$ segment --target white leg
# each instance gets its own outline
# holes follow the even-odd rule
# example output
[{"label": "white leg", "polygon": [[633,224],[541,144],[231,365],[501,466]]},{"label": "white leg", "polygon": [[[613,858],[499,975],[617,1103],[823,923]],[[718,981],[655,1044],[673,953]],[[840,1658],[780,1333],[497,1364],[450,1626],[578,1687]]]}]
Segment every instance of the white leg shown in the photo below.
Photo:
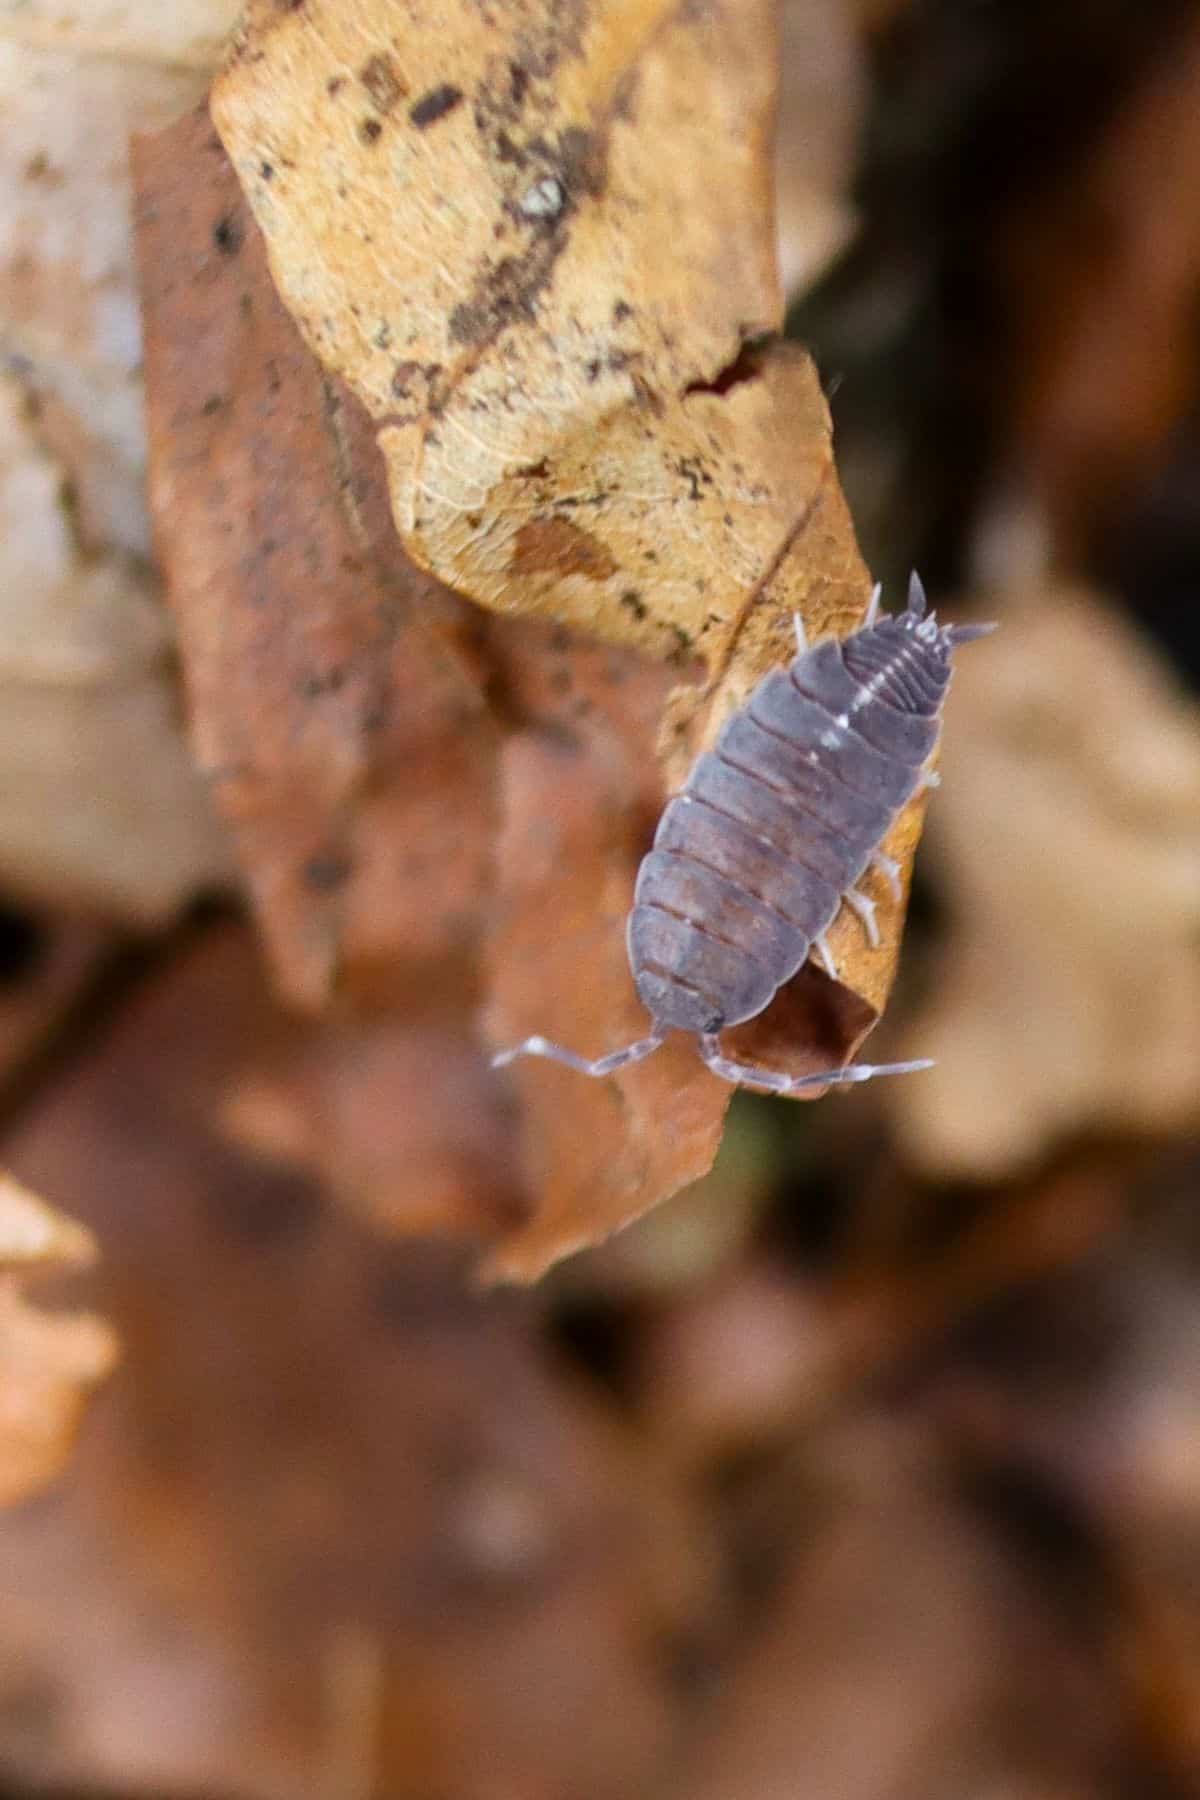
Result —
[{"label": "white leg", "polygon": [[798,654],[802,655],[806,654],[809,647],[806,631],[801,614],[797,611],[793,615],[794,628]]},{"label": "white leg", "polygon": [[493,1068],[502,1068],[521,1056],[535,1056],[558,1062],[584,1075],[597,1078],[607,1076],[626,1066],[643,1060],[657,1051],[665,1040],[665,1033],[659,1033],[630,1044],[623,1049],[593,1061],[588,1060],[539,1036],[531,1036],[519,1045],[493,1056],[490,1063]]},{"label": "white leg", "polygon": [[909,584],[907,610],[909,614],[918,619],[924,618],[927,607],[927,599],[924,586],[915,570],[911,574]]},{"label": "white leg", "polygon": [[921,783],[917,792],[922,792],[928,789],[935,789],[941,786],[941,774],[934,770],[927,770],[923,772]]},{"label": "white leg", "polygon": [[864,629],[874,626],[879,616],[882,591],[882,582],[877,582],[873,590],[863,624]]},{"label": "white leg", "polygon": [[819,959],[827,974],[834,980],[838,980],[838,969],[829,947],[826,936],[822,932],[813,941]]},{"label": "white leg", "polygon": [[843,898],[863,923],[869,943],[872,948],[878,948],[880,941],[880,935],[876,921],[876,904],[854,888],[845,890]]},{"label": "white leg", "polygon": [[900,864],[882,851],[877,851],[873,859],[873,864],[883,875],[888,884],[893,899],[899,904],[902,897],[902,885]]},{"label": "white leg", "polygon": [[721,1055],[719,1039],[715,1036],[703,1035],[700,1042],[700,1053],[704,1062],[716,1075],[732,1084],[759,1088],[778,1096],[820,1086],[857,1084],[878,1076],[918,1072],[934,1065],[929,1059],[882,1065],[856,1065],[797,1077],[731,1061]]}]

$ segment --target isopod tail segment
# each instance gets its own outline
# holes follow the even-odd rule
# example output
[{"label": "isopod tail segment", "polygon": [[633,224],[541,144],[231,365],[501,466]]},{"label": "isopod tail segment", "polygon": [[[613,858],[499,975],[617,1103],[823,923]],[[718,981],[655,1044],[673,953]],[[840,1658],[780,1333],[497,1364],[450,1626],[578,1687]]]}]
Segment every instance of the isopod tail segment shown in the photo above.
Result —
[{"label": "isopod tail segment", "polygon": [[[934,1066],[930,1059],[879,1065],[855,1065],[794,1077],[784,1073],[733,1062],[722,1055],[718,1036],[707,1033],[698,1040],[700,1057],[713,1073],[733,1085],[752,1087],[780,1096],[819,1087],[856,1084],[880,1076],[918,1072]],[[521,1044],[491,1058],[492,1068],[504,1067],[519,1057],[532,1056],[558,1062],[580,1074],[596,1078],[607,1077],[654,1054],[666,1040],[667,1032],[648,1036],[593,1062],[540,1036],[530,1037]]]}]

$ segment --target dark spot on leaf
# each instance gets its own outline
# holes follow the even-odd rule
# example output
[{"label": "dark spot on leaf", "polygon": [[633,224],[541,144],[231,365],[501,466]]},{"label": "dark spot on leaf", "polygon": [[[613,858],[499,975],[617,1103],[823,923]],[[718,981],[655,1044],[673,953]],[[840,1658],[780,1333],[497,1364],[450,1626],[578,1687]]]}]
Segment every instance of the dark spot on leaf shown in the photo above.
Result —
[{"label": "dark spot on leaf", "polygon": [[624,299],[620,299],[615,302],[612,313],[613,324],[620,324],[625,322],[633,316],[633,309]]},{"label": "dark spot on leaf", "polygon": [[260,175],[263,180],[270,181],[274,178],[274,169],[272,164],[267,161],[260,162]]},{"label": "dark spot on leaf", "polygon": [[376,54],[367,61],[359,72],[359,79],[378,111],[383,114],[388,114],[408,92],[408,85],[404,82],[391,58],[384,54]]},{"label": "dark spot on leaf", "polygon": [[345,84],[345,78],[341,76],[334,76],[329,79],[326,84],[326,92],[331,97],[335,97]]},{"label": "dark spot on leaf", "polygon": [[607,547],[598,539],[569,520],[549,515],[527,521],[515,534],[509,568],[513,575],[551,574],[556,576],[577,575],[595,581],[603,581],[615,574],[618,566]]},{"label": "dark spot on leaf", "polygon": [[314,673],[306,677],[302,684],[302,694],[307,699],[316,699],[327,693],[336,695],[344,686],[346,677],[344,668],[335,665],[327,671]]},{"label": "dark spot on leaf", "polygon": [[636,589],[627,589],[620,595],[620,603],[629,610],[637,621],[644,621],[647,616],[647,608],[639,593]]},{"label": "dark spot on leaf", "polygon": [[244,239],[244,225],[236,214],[231,213],[223,216],[214,227],[212,235],[214,244],[221,253],[228,256],[237,256]]},{"label": "dark spot on leaf", "polygon": [[377,118],[364,118],[359,120],[356,130],[360,141],[367,145],[375,143],[381,136],[383,127]]},{"label": "dark spot on leaf", "polygon": [[311,888],[319,892],[332,892],[344,884],[352,872],[353,866],[351,859],[343,853],[331,851],[315,856],[306,863],[303,873],[305,883]]},{"label": "dark spot on leaf", "polygon": [[443,84],[426,92],[412,107],[409,114],[410,120],[417,129],[423,130],[445,116],[460,104],[463,98],[463,90],[451,84]]}]

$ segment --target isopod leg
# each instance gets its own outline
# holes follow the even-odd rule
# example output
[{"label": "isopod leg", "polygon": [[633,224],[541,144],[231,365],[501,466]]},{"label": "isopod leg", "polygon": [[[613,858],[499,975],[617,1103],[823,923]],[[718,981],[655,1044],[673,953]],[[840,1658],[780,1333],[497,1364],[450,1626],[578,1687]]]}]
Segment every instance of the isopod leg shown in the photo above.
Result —
[{"label": "isopod leg", "polygon": [[813,941],[819,959],[826,973],[834,980],[838,980],[838,969],[829,947],[826,935],[822,933],[817,935]]},{"label": "isopod leg", "polygon": [[926,1059],[882,1065],[856,1065],[795,1077],[783,1073],[734,1062],[722,1056],[718,1037],[705,1035],[700,1040],[700,1055],[710,1070],[731,1084],[758,1088],[777,1095],[784,1095],[815,1087],[856,1084],[881,1076],[913,1073],[932,1067],[932,1060]]},{"label": "isopod leg", "polygon": [[807,635],[803,619],[798,611],[793,613],[793,621],[798,655],[805,655],[809,647]]},{"label": "isopod leg", "polygon": [[893,899],[898,903],[902,897],[901,864],[881,851],[877,851],[873,859],[874,866],[881,872],[888,883]]},{"label": "isopod leg", "polygon": [[880,935],[876,919],[876,903],[853,888],[846,889],[843,897],[862,922],[871,948],[878,948],[880,941]]},{"label": "isopod leg", "polygon": [[647,1058],[660,1048],[665,1039],[665,1034],[655,1034],[592,1062],[567,1049],[536,1035],[528,1038],[519,1045],[493,1056],[490,1063],[493,1068],[502,1068],[521,1056],[535,1056],[558,1062],[585,1076],[601,1078]]},{"label": "isopod leg", "polygon": [[863,621],[862,629],[869,629],[875,625],[879,616],[882,592],[882,582],[877,582],[872,592],[867,612]]}]

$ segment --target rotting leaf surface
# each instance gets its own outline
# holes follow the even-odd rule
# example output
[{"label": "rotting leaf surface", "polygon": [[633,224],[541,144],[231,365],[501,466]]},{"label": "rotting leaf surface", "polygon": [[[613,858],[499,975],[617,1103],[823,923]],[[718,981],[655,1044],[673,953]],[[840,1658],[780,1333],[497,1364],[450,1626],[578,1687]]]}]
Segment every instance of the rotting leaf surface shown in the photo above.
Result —
[{"label": "rotting leaf surface", "polygon": [[384,518],[381,530],[372,515],[375,450],[353,398],[323,376],[281,308],[267,277],[259,240],[205,113],[199,111],[135,150],[153,469],[151,495],[171,602],[178,616],[198,753],[219,807],[233,826],[282,985],[299,1002],[319,1006],[339,981],[377,988],[415,962],[429,965],[470,954],[489,873],[495,728],[458,643],[465,609],[412,566]]}]

